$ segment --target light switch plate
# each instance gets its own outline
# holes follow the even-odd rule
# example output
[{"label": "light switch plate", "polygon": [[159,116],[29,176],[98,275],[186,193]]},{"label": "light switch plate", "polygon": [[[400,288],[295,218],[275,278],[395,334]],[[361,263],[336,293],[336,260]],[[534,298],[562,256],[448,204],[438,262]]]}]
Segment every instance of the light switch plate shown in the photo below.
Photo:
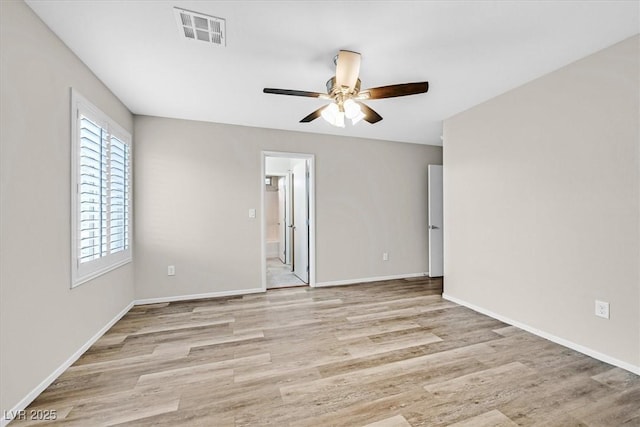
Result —
[{"label": "light switch plate", "polygon": [[256,216],[256,209],[252,208],[253,209],[249,209],[249,218],[255,218]]},{"label": "light switch plate", "polygon": [[173,265],[169,265],[167,271],[167,275],[170,276],[175,276],[175,266]]}]

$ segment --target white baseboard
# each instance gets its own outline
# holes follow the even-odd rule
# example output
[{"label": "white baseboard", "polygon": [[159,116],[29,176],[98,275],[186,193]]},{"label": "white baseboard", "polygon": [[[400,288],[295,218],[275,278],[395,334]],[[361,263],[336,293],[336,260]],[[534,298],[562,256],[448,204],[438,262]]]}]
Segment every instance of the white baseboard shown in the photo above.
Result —
[{"label": "white baseboard", "polygon": [[619,367],[635,374],[640,375],[640,366],[636,366],[604,354],[592,349],[538,329],[490,311],[447,294],[443,292],[443,298],[450,301],[466,307],[475,311],[516,327],[548,340],[579,352],[596,359],[615,366]]},{"label": "white baseboard", "polygon": [[102,328],[95,334],[72,355],[56,369],[46,378],[10,410],[5,412],[0,419],[0,427],[6,426],[19,412],[23,410],[39,395],[49,386],[67,369],[76,361],[101,337],[118,321],[133,307],[134,303],[131,302]]},{"label": "white baseboard", "polygon": [[351,279],[338,281],[316,282],[314,287],[342,286],[343,285],[359,284],[362,283],[380,281],[399,279],[408,278],[428,276],[428,273],[423,272],[419,273],[416,273],[386,276],[371,277],[367,278]]},{"label": "white baseboard", "polygon": [[192,294],[175,296],[140,299],[134,301],[133,304],[136,305],[152,304],[170,302],[183,301],[230,296],[250,294],[265,292],[265,289],[261,288],[250,288],[252,289],[237,290],[216,292],[197,294]]}]

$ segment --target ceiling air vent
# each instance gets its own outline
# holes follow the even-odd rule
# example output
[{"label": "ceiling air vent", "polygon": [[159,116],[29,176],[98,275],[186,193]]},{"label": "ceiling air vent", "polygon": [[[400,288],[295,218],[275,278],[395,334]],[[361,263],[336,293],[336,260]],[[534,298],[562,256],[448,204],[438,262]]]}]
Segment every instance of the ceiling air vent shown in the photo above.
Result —
[{"label": "ceiling air vent", "polygon": [[174,7],[174,11],[177,22],[180,35],[188,40],[197,40],[221,46],[226,46],[225,19],[220,18],[186,10]]}]

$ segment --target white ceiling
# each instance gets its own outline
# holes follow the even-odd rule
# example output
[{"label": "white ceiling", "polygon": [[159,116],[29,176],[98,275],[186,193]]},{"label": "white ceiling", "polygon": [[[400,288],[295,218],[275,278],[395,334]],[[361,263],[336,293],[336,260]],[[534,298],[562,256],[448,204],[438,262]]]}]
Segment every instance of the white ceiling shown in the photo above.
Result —
[{"label": "white ceiling", "polygon": [[[240,125],[441,145],[442,120],[506,91],[640,32],[639,1],[292,1],[82,1],[26,1],[39,16],[122,101],[133,113]],[[340,48],[362,53],[361,77],[363,88],[425,80],[431,84],[428,94],[367,102],[385,118],[375,125],[362,122],[355,127],[335,128],[320,119],[306,125],[297,122],[324,103],[318,99],[262,94],[264,86],[322,92],[335,70],[332,59]],[[176,6],[226,19],[228,45],[224,48],[180,38],[172,7]]]}]

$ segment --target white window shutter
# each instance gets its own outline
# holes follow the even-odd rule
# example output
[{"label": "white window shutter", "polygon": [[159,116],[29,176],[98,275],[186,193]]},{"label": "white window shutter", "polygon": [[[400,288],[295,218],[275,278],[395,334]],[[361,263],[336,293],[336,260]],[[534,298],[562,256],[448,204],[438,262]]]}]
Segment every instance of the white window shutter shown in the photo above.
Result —
[{"label": "white window shutter", "polygon": [[106,203],[107,199],[107,142],[102,128],[85,116],[80,115],[80,177],[79,196],[80,208],[79,233],[80,237],[79,258],[80,263],[91,261],[106,255],[107,219]]},{"label": "white window shutter", "polygon": [[127,249],[129,244],[128,240],[129,220],[129,172],[130,167],[129,162],[129,146],[117,138],[112,135],[110,146],[110,187],[109,191],[110,245],[110,253],[121,251]]},{"label": "white window shutter", "polygon": [[72,287],[76,286],[131,261],[131,168],[131,136],[108,117],[76,92],[72,90],[72,156],[73,160],[72,183]]}]

